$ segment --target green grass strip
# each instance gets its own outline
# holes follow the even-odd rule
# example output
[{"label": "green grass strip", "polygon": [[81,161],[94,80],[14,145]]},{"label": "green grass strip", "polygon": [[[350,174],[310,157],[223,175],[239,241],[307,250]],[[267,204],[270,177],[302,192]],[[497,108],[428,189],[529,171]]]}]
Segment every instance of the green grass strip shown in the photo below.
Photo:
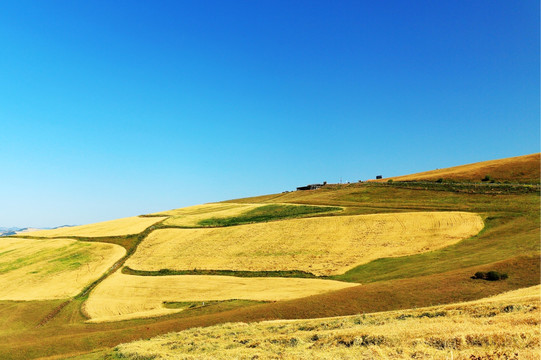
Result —
[{"label": "green grass strip", "polygon": [[125,265],[122,269],[123,274],[143,276],[155,276],[178,275],[216,275],[225,276],[248,277],[273,277],[296,278],[327,278],[325,277],[320,277],[308,272],[298,270],[278,271],[246,271],[224,270],[202,270],[198,269],[188,270],[179,270],[163,269],[156,271],[135,270]]},{"label": "green grass strip", "polygon": [[231,226],[251,223],[264,222],[283,219],[300,217],[308,215],[319,214],[344,210],[340,207],[322,206],[294,205],[272,204],[255,208],[239,216],[224,218],[211,218],[202,220],[198,222],[198,225],[208,227],[218,227]]},{"label": "green grass strip", "polygon": [[197,309],[218,304],[230,303],[234,303],[236,305],[246,306],[260,304],[269,303],[270,301],[247,300],[243,299],[232,299],[228,300],[223,300],[201,301],[177,302],[167,302],[167,301],[163,303],[165,308],[178,309],[178,308],[183,309],[191,310],[192,309]]}]

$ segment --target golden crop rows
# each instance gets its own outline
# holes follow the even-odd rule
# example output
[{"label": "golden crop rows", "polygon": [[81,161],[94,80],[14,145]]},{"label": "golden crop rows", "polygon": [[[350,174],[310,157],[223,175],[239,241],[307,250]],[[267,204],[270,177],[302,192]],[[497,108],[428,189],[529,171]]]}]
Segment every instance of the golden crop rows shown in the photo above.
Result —
[{"label": "golden crop rows", "polygon": [[127,252],[120,246],[112,244],[83,242],[65,239],[32,240],[26,239],[7,238],[0,240],[0,300],[37,300],[66,298],[77,294],[87,285],[98,278],[111,266]]},{"label": "golden crop rows", "polygon": [[40,237],[68,237],[72,236],[87,237],[119,236],[124,235],[137,234],[143,231],[150,226],[166,218],[167,217],[128,217],[130,218],[125,218],[85,225],[48,230],[42,230],[24,233],[25,236]]},{"label": "golden crop rows", "polygon": [[84,305],[84,310],[93,322],[97,322],[123,320],[136,317],[147,317],[163,315],[184,310],[182,309],[168,309],[163,306],[163,301],[202,301],[239,299],[273,301],[293,299],[359,285],[350,283],[328,280],[292,278],[243,278],[227,276],[184,275],[168,276],[139,276],[127,275],[117,272],[96,287]]},{"label": "golden crop rows", "polygon": [[378,258],[410,255],[445,247],[478,233],[485,226],[479,215],[465,212],[417,212],[407,213],[307,218],[212,229],[163,229],[152,232],[126,264],[133,269],[146,270],[174,269],[179,270],[201,269],[267,271],[276,270],[302,270],[318,275],[341,274],[353,267]]},{"label": "golden crop rows", "polygon": [[223,203],[212,203],[208,204],[199,205],[158,213],[161,215],[170,215],[170,217],[164,221],[164,225],[175,226],[184,226],[188,227],[193,226],[197,226],[199,221],[211,218],[225,218],[239,215],[262,205],[263,204],[245,204]]}]

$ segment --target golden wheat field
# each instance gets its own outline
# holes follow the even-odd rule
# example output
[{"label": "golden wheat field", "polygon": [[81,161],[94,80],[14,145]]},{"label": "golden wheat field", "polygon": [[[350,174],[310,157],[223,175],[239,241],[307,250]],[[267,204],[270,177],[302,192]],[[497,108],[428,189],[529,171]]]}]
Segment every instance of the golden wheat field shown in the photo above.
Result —
[{"label": "golden wheat field", "polygon": [[[441,169],[433,170],[404,176],[392,177],[392,179],[399,181],[427,180],[448,179],[460,180],[479,181],[488,174],[495,179],[501,181],[506,181],[521,182],[523,181],[539,183],[539,175],[540,153],[527,155],[481,162]],[[388,181],[386,179],[381,181]]]},{"label": "golden wheat field", "polygon": [[197,226],[199,221],[210,218],[225,218],[239,215],[262,205],[263,204],[246,204],[224,203],[211,203],[172,210],[160,213],[157,214],[162,215],[166,215],[171,216],[164,221],[164,225],[173,226],[184,226],[188,227]]},{"label": "golden wheat field", "polygon": [[483,228],[483,222],[479,215],[465,212],[417,212],[413,213],[384,214],[297,219],[224,228],[202,229],[163,229],[152,232],[126,264],[133,269],[144,270],[174,269],[181,270],[201,269],[265,271],[276,270],[302,270],[318,275],[340,274],[355,266],[378,258],[409,255],[445,247],[476,234]]},{"label": "golden wheat field", "polygon": [[120,246],[112,244],[84,242],[66,239],[54,239],[38,240],[6,238],[0,240],[0,300],[39,300],[64,298],[76,295],[87,285],[98,278],[111,266],[127,252]]},{"label": "golden wheat field", "polygon": [[410,310],[406,310],[333,318],[285,321],[270,321],[251,324],[232,323],[203,328],[196,328],[117,346],[115,352],[117,356],[128,359],[152,358],[157,360],[188,359],[355,359],[455,359],[459,360],[502,359],[540,359],[540,285],[533,287],[478,301]]},{"label": "golden wheat field", "polygon": [[86,237],[120,236],[125,235],[137,234],[143,231],[150,226],[166,218],[167,217],[130,217],[126,218],[79,226],[67,227],[49,230],[42,230],[24,233],[25,236],[40,237],[71,237],[69,236]]},{"label": "golden wheat field", "polygon": [[164,301],[170,302],[205,301],[239,299],[266,301],[288,300],[359,285],[350,283],[328,280],[292,278],[244,278],[227,276],[184,275],[162,276],[141,276],[127,275],[116,272],[95,288],[84,305],[84,310],[93,322],[113,321],[139,317],[147,317],[163,315],[174,312],[182,311],[184,309],[168,309],[163,306]]},{"label": "golden wheat field", "polygon": [[157,216],[167,216],[190,215],[207,214],[213,212],[225,211],[235,209],[242,208],[242,205],[246,204],[226,203],[205,203],[207,204],[202,204],[169,210],[151,214]]}]

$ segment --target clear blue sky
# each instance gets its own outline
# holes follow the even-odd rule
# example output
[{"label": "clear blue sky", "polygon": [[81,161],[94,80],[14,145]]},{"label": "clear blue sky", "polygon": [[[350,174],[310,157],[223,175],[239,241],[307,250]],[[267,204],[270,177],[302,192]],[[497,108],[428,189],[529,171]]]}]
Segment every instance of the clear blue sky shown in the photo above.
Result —
[{"label": "clear blue sky", "polygon": [[300,185],[322,181],[335,182],[404,174],[473,162],[538,152],[540,147],[539,100],[539,1],[491,1],[311,1],[65,1],[8,1],[0,3],[0,226],[51,226],[88,223],[214,201],[290,190]]}]

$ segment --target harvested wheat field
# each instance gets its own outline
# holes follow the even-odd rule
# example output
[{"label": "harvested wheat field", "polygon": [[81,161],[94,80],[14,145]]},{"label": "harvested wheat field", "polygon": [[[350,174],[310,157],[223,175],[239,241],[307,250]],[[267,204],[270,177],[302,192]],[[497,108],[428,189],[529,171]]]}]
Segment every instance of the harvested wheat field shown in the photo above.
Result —
[{"label": "harvested wheat field", "polygon": [[96,287],[84,305],[84,310],[93,322],[124,320],[129,318],[158,316],[180,311],[184,309],[168,309],[163,306],[163,301],[172,302],[205,301],[239,299],[267,301],[287,300],[360,285],[330,280],[290,278],[243,278],[227,276],[184,275],[166,276],[139,276],[127,275],[117,272]]},{"label": "harvested wheat field", "polygon": [[309,218],[213,229],[163,229],[154,231],[145,239],[136,252],[126,263],[130,268],[140,270],[158,270],[162,269],[185,270],[197,269],[204,270],[241,270],[256,271],[301,270],[317,275],[328,275],[341,274],[353,267],[379,258],[409,255],[445,247],[476,234],[483,228],[483,222],[478,214],[464,212],[417,212],[407,213]]},{"label": "harvested wheat field", "polygon": [[[467,181],[480,181],[487,175],[498,181],[526,182],[539,183],[540,177],[540,153],[534,154],[481,162],[453,167],[440,169],[403,176],[393,177],[392,179],[399,181],[428,180],[447,179]],[[388,181],[386,179],[381,181]]]},{"label": "harvested wheat field", "polygon": [[87,285],[98,278],[119,259],[125,255],[125,249],[117,245],[111,244],[84,242],[66,239],[56,239],[38,240],[7,238],[0,240],[0,300],[38,300],[66,298],[77,294]]},{"label": "harvested wheat field", "polygon": [[333,318],[287,321],[270,321],[251,324],[233,323],[203,328],[196,328],[117,346],[114,353],[119,357],[129,359],[151,358],[164,360],[175,359],[277,359],[409,359],[413,358],[436,359],[539,359],[540,335],[540,285],[479,301],[410,310],[406,310]]},{"label": "harvested wheat field", "polygon": [[164,221],[164,225],[173,226],[178,226],[193,227],[198,226],[199,221],[210,218],[225,218],[239,215],[262,205],[260,204],[245,204],[223,203],[211,203],[172,210],[156,214],[154,215],[166,215],[170,217]]},{"label": "harvested wheat field", "polygon": [[248,209],[255,207],[260,206],[260,204],[248,204],[226,203],[206,203],[182,208],[174,209],[157,213],[151,214],[154,216],[189,216],[203,215],[207,216],[210,214],[214,214],[221,213],[226,215],[224,216],[230,216],[239,214]]},{"label": "harvested wheat field", "polygon": [[48,230],[43,230],[25,233],[24,236],[41,237],[69,237],[73,236],[80,237],[94,237],[117,236],[136,234],[140,233],[150,226],[166,218],[167,217],[130,217],[120,219],[85,225]]}]

